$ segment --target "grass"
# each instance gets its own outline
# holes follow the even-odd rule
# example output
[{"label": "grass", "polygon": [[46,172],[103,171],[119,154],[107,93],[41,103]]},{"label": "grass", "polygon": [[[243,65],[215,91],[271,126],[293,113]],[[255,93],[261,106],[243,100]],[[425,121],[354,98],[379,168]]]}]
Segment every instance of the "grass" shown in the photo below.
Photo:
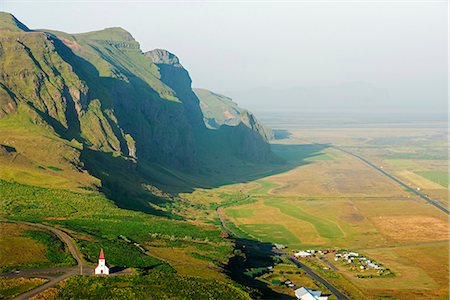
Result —
[{"label": "grass", "polygon": [[23,235],[25,229],[30,229],[27,227],[16,224],[2,222],[0,223],[1,229],[0,250],[0,266],[2,269],[10,266],[21,265],[31,263],[48,262],[45,254],[46,250],[44,245],[28,237]]},{"label": "grass", "polygon": [[[313,155],[312,158],[303,158],[307,163],[299,166],[291,171],[237,186],[235,188],[249,193],[256,202],[231,206],[225,210],[235,226],[226,224],[230,228],[237,228],[254,238],[267,242],[279,242],[293,248],[298,246],[289,238],[284,241],[275,240],[277,236],[289,236],[280,228],[288,229],[301,243],[301,247],[314,249],[334,247],[370,249],[367,253],[371,255],[379,262],[394,272],[396,276],[358,279],[340,269],[340,274],[333,271],[324,271],[322,266],[317,266],[317,271],[345,293],[356,299],[376,299],[380,298],[411,299],[424,296],[428,293],[432,299],[445,299],[448,294],[448,286],[445,282],[448,278],[448,252],[446,247],[436,251],[434,241],[448,240],[448,226],[442,213],[403,192],[399,187],[352,158],[345,155],[331,161],[322,161]],[[434,152],[425,160],[425,152],[418,152],[420,159],[414,156],[396,156],[399,158],[382,160],[386,167],[390,166],[396,172],[403,170],[413,172],[443,186],[448,185],[447,173],[442,171],[446,161],[431,159],[437,157]],[[386,148],[361,147],[353,150],[379,165],[381,154],[390,149]],[[284,274],[270,277],[270,273],[259,277],[268,282],[294,278],[294,274]],[[295,148],[281,148],[287,158],[296,159]],[[411,248],[402,244],[410,244],[419,244]],[[394,248],[377,248],[383,246],[394,246]],[[281,287],[272,286],[277,292]],[[304,155],[299,147],[299,156]],[[432,194],[432,189],[425,192]],[[334,150],[326,153],[334,154]],[[429,233],[435,229],[434,235]]]},{"label": "grass", "polygon": [[241,229],[257,239],[262,242],[272,243],[289,244],[300,243],[300,240],[291,232],[287,228],[282,225],[278,224],[244,224],[239,226]]},{"label": "grass", "polygon": [[48,169],[55,171],[62,171],[62,169],[54,166],[47,166]]},{"label": "grass", "polygon": [[270,190],[277,187],[279,185],[277,184],[269,181],[263,180],[254,181],[260,186],[256,188],[249,191],[248,193],[253,195],[268,194]]},{"label": "grass", "polygon": [[52,234],[48,232],[40,231],[28,230],[23,234],[29,237],[38,242],[45,245],[46,249],[46,256],[49,262],[61,264],[66,265],[75,265],[75,260],[70,254],[64,243],[58,238]]},{"label": "grass", "polygon": [[59,285],[58,290],[54,299],[166,299],[170,298],[181,299],[250,299],[249,295],[238,288],[222,282],[195,277],[182,276],[174,274],[162,273],[155,273],[145,276],[130,276],[88,277],[74,276]]},{"label": "grass", "polygon": [[235,218],[248,218],[253,217],[254,213],[254,210],[248,209],[227,209],[226,212],[230,217]]},{"label": "grass", "polygon": [[444,187],[444,188],[448,188],[449,186],[449,176],[448,172],[430,171],[417,171],[419,172],[415,172],[415,173],[428,179]]},{"label": "grass", "polygon": [[21,224],[7,223],[1,222],[2,232],[2,238],[0,244],[2,250],[0,256],[1,258],[0,271],[7,271],[13,269],[51,267],[70,266],[75,264],[75,261],[70,254],[65,245],[55,236],[49,232],[38,230],[34,230],[33,227]]},{"label": "grass", "polygon": [[0,277],[0,299],[11,299],[18,295],[26,292],[47,282],[47,279],[37,278],[10,278]]},{"label": "grass", "polygon": [[343,237],[343,233],[340,229],[335,223],[331,222],[326,219],[311,215],[302,210],[299,205],[295,205],[289,204],[279,199],[274,200],[266,200],[264,204],[280,209],[281,212],[285,214],[304,221],[311,223],[315,228],[320,236],[326,238],[334,239]]},{"label": "grass", "polygon": [[[220,234],[220,230],[209,227],[201,227],[190,223],[155,217],[147,214],[120,209],[102,195],[95,192],[77,193],[65,190],[48,189],[8,182],[0,181],[0,207],[3,215],[14,219],[41,223],[45,222],[70,229],[77,233],[75,237],[79,246],[86,259],[92,263],[96,262],[100,248],[104,248],[112,265],[145,268],[161,268],[168,271],[173,270],[167,264],[153,257],[144,254],[138,247],[121,239],[119,235],[124,236],[131,240],[143,245],[155,241],[162,241],[187,243],[195,247],[201,247],[207,245],[213,245],[218,248],[224,241]],[[226,259],[225,250],[222,255],[222,260]],[[44,239],[40,235],[38,239]]]}]

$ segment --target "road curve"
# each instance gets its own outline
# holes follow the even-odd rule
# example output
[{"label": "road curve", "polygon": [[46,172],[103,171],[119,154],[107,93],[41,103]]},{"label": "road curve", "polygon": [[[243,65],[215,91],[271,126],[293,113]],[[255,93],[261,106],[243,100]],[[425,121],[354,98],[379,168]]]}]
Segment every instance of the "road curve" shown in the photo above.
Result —
[{"label": "road curve", "polygon": [[436,201],[432,199],[413,188],[403,182],[389,173],[382,169],[378,167],[363,157],[341,148],[336,146],[332,147],[350,155],[357,158],[362,161],[369,166],[380,172],[406,189],[411,192],[415,194],[421,198],[437,208],[448,215],[450,215],[450,211],[445,207],[440,204]]},{"label": "road curve", "polygon": [[[28,225],[44,229],[51,232],[56,235],[59,239],[65,243],[69,251],[77,262],[77,267],[57,268],[48,268],[24,270],[17,274],[10,273],[2,274],[2,276],[13,277],[40,277],[49,279],[48,282],[29,291],[19,295],[13,299],[18,300],[23,300],[28,299],[54,286],[61,281],[73,275],[81,273],[83,268],[85,265],[82,259],[82,256],[71,237],[66,233],[56,228],[47,225],[35,223],[19,221],[13,221],[16,223]],[[47,276],[44,274],[53,271],[61,274],[55,277],[51,276]]]},{"label": "road curve", "polygon": [[69,251],[74,258],[77,262],[78,266],[80,266],[84,265],[84,263],[82,259],[82,255],[79,251],[77,247],[72,239],[68,234],[61,230],[51,226],[37,223],[25,222],[20,221],[22,222],[18,222],[16,223],[21,223],[27,225],[41,228],[51,232],[56,235],[59,239],[65,243],[68,248]]}]

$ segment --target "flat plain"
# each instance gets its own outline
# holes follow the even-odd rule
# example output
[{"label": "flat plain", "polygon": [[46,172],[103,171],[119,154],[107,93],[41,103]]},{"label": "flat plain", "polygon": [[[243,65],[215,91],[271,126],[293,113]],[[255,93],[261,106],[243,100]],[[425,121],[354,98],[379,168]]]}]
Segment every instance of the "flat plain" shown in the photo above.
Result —
[{"label": "flat plain", "polygon": [[311,129],[291,130],[289,138],[277,141],[273,146],[274,151],[291,164],[290,170],[243,184],[231,185],[207,191],[211,200],[225,193],[237,193],[252,200],[225,206],[226,219],[247,236],[263,242],[285,244],[289,250],[322,249],[348,249],[357,251],[387,266],[396,275],[388,278],[356,278],[354,274],[342,268],[338,270],[339,276],[327,279],[356,299],[380,299],[384,298],[409,299],[424,297],[431,299],[447,299],[449,263],[448,250],[449,234],[448,215],[406,190],[394,181],[355,157],[340,150],[344,149],[363,157],[444,206],[448,204],[448,182],[445,128],[365,128]]}]

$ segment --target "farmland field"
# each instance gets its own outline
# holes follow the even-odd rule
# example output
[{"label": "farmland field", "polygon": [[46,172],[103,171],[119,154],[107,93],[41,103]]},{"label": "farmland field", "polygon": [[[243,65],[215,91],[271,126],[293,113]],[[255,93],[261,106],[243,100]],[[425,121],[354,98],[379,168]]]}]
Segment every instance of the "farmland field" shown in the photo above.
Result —
[{"label": "farmland field", "polygon": [[[427,295],[431,299],[445,299],[448,295],[448,277],[449,265],[448,248],[449,234],[448,215],[408,191],[386,176],[355,157],[343,152],[340,148],[362,156],[412,187],[445,206],[448,204],[448,181],[445,128],[438,127],[426,128],[392,128],[388,129],[374,128],[326,128],[290,129],[290,138],[276,141],[273,146],[274,152],[291,164],[290,170],[243,184],[230,185],[206,192],[213,200],[225,196],[246,199],[243,203],[238,200],[224,207],[225,217],[237,229],[235,233],[264,242],[285,244],[289,250],[332,248],[337,249],[354,249],[379,261],[393,272],[393,277],[377,279],[358,279],[344,270],[337,270],[341,275],[327,280],[356,298],[378,299],[385,298],[411,299]],[[197,189],[191,196],[206,191]]]}]

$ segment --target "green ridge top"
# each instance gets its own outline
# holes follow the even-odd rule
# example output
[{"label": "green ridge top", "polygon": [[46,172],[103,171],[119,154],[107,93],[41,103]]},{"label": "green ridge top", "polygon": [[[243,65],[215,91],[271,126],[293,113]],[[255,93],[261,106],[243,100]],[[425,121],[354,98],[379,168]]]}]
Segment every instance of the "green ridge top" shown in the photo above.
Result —
[{"label": "green ridge top", "polygon": [[12,14],[5,12],[0,12],[0,30],[19,31],[26,31],[26,32],[30,31],[29,28],[15,18]]}]

